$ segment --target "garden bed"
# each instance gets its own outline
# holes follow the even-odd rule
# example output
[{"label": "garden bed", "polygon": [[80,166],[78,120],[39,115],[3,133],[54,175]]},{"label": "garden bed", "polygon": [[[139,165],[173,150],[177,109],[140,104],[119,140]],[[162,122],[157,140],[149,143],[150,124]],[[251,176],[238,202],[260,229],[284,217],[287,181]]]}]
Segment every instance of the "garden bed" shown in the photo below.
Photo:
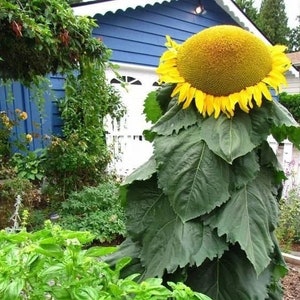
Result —
[{"label": "garden bed", "polygon": [[300,299],[300,284],[299,286],[300,278],[300,266],[297,266],[292,264],[288,264],[289,271],[287,276],[285,276],[283,280],[284,296],[283,300],[296,300]]},{"label": "garden bed", "polygon": [[291,248],[290,254],[288,254],[284,255],[285,260],[287,263],[289,270],[288,274],[287,275],[283,280],[284,294],[284,300],[296,300],[300,299],[300,284],[299,286],[300,278],[300,244],[293,244]]}]

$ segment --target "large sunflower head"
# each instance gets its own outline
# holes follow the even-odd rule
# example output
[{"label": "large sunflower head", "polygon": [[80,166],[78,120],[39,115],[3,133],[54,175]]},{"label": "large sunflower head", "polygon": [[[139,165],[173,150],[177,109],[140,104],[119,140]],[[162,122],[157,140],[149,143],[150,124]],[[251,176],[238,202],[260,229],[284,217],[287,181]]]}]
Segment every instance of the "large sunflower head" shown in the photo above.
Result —
[{"label": "large sunflower head", "polygon": [[213,114],[216,119],[223,111],[228,117],[232,117],[237,103],[243,111],[248,113],[255,102],[260,108],[263,98],[271,101],[272,97],[269,89],[273,88],[277,93],[282,85],[287,83],[283,73],[288,70],[291,64],[284,52],[287,47],[278,45],[274,46],[267,45],[253,34],[239,27],[230,25],[219,25],[204,30],[192,36],[180,45],[167,36],[166,47],[169,49],[162,54],[157,72],[161,82],[177,84],[172,93],[172,97],[178,95],[178,101],[183,104],[183,108],[187,108],[194,98],[198,111],[204,116]]}]

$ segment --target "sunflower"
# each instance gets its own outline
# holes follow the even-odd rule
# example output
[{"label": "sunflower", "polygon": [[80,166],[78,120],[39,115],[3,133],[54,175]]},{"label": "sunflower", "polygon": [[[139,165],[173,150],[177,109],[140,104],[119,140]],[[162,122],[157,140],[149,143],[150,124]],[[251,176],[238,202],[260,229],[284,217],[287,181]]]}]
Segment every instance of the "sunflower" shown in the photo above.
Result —
[{"label": "sunflower", "polygon": [[218,118],[221,112],[225,113],[228,117],[232,117],[237,103],[244,112],[248,113],[254,107],[254,103],[260,108],[263,98],[272,101],[271,87],[278,93],[282,84],[286,86],[286,80],[284,74],[289,68],[291,64],[285,53],[286,47],[279,45],[271,46],[267,45],[253,34],[239,27],[230,25],[219,25],[204,30],[188,38],[183,44],[179,45],[168,36],[166,37],[167,41],[165,45],[168,49],[161,57],[157,71],[160,82],[177,84],[174,89],[171,96],[178,96],[178,102],[183,104],[185,110],[194,99],[197,110],[205,117],[206,115]]}]

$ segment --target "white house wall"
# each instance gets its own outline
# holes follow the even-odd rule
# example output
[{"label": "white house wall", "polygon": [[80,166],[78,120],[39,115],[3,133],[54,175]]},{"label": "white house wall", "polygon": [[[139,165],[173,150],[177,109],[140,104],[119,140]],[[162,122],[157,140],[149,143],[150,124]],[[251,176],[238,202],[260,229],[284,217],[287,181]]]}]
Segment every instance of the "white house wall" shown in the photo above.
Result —
[{"label": "white house wall", "polygon": [[114,159],[109,168],[121,176],[126,176],[139,166],[148,160],[152,154],[152,144],[144,139],[143,134],[143,130],[151,128],[151,123],[146,122],[143,112],[143,105],[148,93],[156,89],[157,76],[154,68],[131,65],[121,64],[118,73],[127,81],[125,88],[120,84],[116,83],[116,76],[114,72],[110,70],[107,71],[107,78],[115,87],[119,92],[123,103],[126,108],[126,114],[119,122],[113,121],[107,117],[106,125],[107,141],[112,153]]}]

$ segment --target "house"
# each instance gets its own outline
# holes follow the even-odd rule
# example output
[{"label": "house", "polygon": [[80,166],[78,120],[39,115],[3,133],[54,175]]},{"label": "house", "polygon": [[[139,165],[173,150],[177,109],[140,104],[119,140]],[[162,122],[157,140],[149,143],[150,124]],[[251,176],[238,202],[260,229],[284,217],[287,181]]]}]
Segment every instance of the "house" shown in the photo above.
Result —
[{"label": "house", "polygon": [[[127,114],[120,124],[113,124],[107,122],[108,142],[112,145],[114,154],[116,158],[114,166],[119,174],[126,175],[147,159],[152,153],[152,145],[144,140],[142,132],[151,125],[144,120],[143,111],[143,102],[149,92],[155,89],[157,85],[157,77],[155,71],[161,55],[165,50],[164,44],[166,35],[170,35],[175,40],[180,43],[190,36],[208,27],[221,24],[227,24],[236,25],[250,31],[267,43],[270,43],[264,36],[245,15],[232,0],[132,0],[128,1],[120,0],[97,0],[72,5],[76,15],[87,15],[97,20],[99,27],[94,29],[93,35],[102,39],[108,48],[112,49],[112,61],[119,65],[119,73],[127,84],[127,90],[121,88],[120,81],[112,71],[107,71],[108,80],[119,89],[124,103],[127,108]],[[7,89],[0,87],[0,111],[3,110],[19,108],[27,111],[30,118],[26,120],[19,130],[25,132],[36,132],[36,138],[31,146],[34,149],[45,146],[46,140],[40,137],[59,131],[60,122],[56,106],[50,101],[48,95],[46,101],[46,114],[42,116],[33,103],[29,101],[30,95],[29,91],[16,83],[12,87],[17,96],[18,102],[14,107],[4,102],[7,95]],[[63,95],[62,77],[50,75],[54,92],[58,95]],[[300,75],[293,66],[290,70],[290,76],[296,78]],[[204,10],[202,13],[196,13],[196,8],[201,4]]]},{"label": "house", "polygon": [[[143,138],[142,131],[150,126],[143,118],[143,101],[149,92],[155,89],[157,77],[155,70],[158,65],[159,58],[164,51],[165,36],[169,35],[180,43],[190,36],[208,27],[221,24],[228,24],[237,25],[253,33],[267,43],[269,42],[253,23],[249,20],[233,1],[229,0],[176,0],[144,0],[126,1],[122,0],[108,1],[101,0],[73,5],[74,12],[79,15],[89,15],[97,20],[99,27],[94,30],[93,34],[102,39],[107,46],[112,50],[112,60],[120,66],[119,72],[128,86],[128,91],[120,89],[123,100],[127,108],[127,114],[119,126],[108,123],[108,141],[113,147],[114,156],[120,158],[113,163],[118,174],[126,175],[150,157],[152,153],[152,146]],[[298,81],[298,73],[294,67],[289,72],[289,79]],[[121,86],[111,71],[106,74],[112,84]],[[196,10],[200,3],[204,7],[204,13],[197,15]]]},{"label": "house", "polygon": [[287,77],[288,82],[288,86],[285,91],[290,94],[300,94],[300,80],[299,76],[300,72],[300,51],[298,52],[288,53],[288,55],[291,60],[293,65],[298,72],[298,76],[294,76],[290,73],[292,72],[288,72]]}]

